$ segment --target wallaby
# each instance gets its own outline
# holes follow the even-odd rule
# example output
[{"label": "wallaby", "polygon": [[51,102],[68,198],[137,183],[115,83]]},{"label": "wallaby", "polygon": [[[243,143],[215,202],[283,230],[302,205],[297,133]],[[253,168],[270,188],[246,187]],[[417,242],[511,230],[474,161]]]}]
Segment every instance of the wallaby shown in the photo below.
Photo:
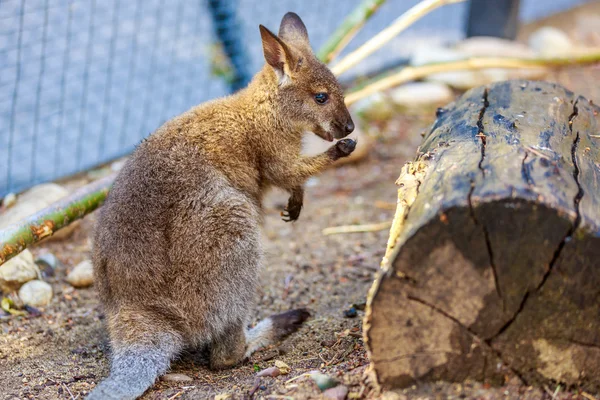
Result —
[{"label": "wallaby", "polygon": [[104,308],[112,353],[110,376],[93,390],[88,399],[133,399],[142,395],[184,349],[205,346],[209,347],[209,364],[212,369],[230,367],[243,360],[258,348],[272,343],[297,330],[309,315],[306,310],[299,309],[272,316],[247,331],[263,258],[260,239],[263,193],[273,185],[290,192],[288,204],[282,215],[285,221],[297,220],[302,207],[304,182],[337,160],[352,153],[357,143],[350,139],[339,140],[324,153],[311,157],[300,155],[303,132],[313,132],[326,140],[341,139],[353,131],[354,125],[345,104],[342,89],[329,69],[316,58],[311,49],[305,25],[295,13],[287,13],[283,19],[277,36],[261,25],[260,30],[266,64],[246,88],[230,96],[200,105],[167,122],[138,146],[119,174],[105,204],[99,213],[93,244],[93,261],[96,285]]}]

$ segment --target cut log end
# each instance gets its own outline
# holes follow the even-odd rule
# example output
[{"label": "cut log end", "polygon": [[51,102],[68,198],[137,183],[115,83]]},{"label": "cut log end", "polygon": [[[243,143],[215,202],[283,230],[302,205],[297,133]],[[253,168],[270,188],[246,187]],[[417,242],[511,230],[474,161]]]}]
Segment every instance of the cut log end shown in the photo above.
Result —
[{"label": "cut log end", "polygon": [[419,189],[407,206],[398,209],[395,224],[381,271],[370,293],[364,329],[374,371],[380,384],[386,389],[401,387],[423,380],[461,381],[471,379],[498,384],[515,375],[528,385],[559,382],[593,391],[600,390],[600,208],[600,144],[592,141],[600,130],[598,108],[553,83],[516,81],[499,83],[470,91],[444,111],[424,140],[417,162],[426,166],[419,176],[406,174],[398,181],[402,193],[404,180]]}]

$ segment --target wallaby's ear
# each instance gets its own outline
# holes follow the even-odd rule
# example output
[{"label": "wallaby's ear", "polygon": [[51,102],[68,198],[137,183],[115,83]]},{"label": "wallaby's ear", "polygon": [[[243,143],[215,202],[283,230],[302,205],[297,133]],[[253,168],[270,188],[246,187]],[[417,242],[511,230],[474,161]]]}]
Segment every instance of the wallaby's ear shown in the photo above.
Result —
[{"label": "wallaby's ear", "polygon": [[279,37],[286,42],[297,45],[310,46],[307,29],[303,22],[298,15],[292,12],[286,13],[281,22],[279,32]]},{"label": "wallaby's ear", "polygon": [[279,79],[280,86],[290,80],[290,63],[292,59],[289,49],[282,40],[262,25],[259,25],[262,40],[264,56],[267,62],[275,71]]}]

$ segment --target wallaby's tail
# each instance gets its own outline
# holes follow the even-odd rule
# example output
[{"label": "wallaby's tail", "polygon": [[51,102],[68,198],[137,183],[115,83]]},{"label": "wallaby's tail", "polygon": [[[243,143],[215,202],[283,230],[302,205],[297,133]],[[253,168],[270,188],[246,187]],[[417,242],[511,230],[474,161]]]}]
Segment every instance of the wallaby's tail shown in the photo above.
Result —
[{"label": "wallaby's tail", "polygon": [[180,347],[177,340],[163,340],[158,343],[153,343],[149,345],[137,344],[113,348],[113,352],[110,375],[103,381],[99,383],[86,399],[91,400],[116,400],[135,399],[141,396],[154,383],[157,378],[165,373],[169,367],[171,360],[179,353]]},{"label": "wallaby's tail", "polygon": [[247,332],[246,337],[247,344],[246,357],[248,357],[255,351],[260,348],[277,342],[281,340],[292,333],[296,332],[310,315],[309,311],[305,309],[295,309],[279,314],[273,315],[263,320]]}]

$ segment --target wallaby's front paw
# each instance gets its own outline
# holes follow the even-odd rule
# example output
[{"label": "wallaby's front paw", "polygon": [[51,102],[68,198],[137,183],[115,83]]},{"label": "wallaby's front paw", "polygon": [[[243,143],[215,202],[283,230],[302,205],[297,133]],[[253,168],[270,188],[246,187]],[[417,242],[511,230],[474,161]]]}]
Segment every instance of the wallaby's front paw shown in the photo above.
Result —
[{"label": "wallaby's front paw", "polygon": [[289,222],[294,221],[298,219],[303,205],[302,202],[297,202],[292,196],[288,201],[288,205],[281,214],[282,218],[285,222]]},{"label": "wallaby's front paw", "polygon": [[349,156],[354,150],[356,146],[357,142],[355,140],[348,138],[342,139],[335,143],[329,150],[330,154],[332,155],[335,160],[345,157]]}]

